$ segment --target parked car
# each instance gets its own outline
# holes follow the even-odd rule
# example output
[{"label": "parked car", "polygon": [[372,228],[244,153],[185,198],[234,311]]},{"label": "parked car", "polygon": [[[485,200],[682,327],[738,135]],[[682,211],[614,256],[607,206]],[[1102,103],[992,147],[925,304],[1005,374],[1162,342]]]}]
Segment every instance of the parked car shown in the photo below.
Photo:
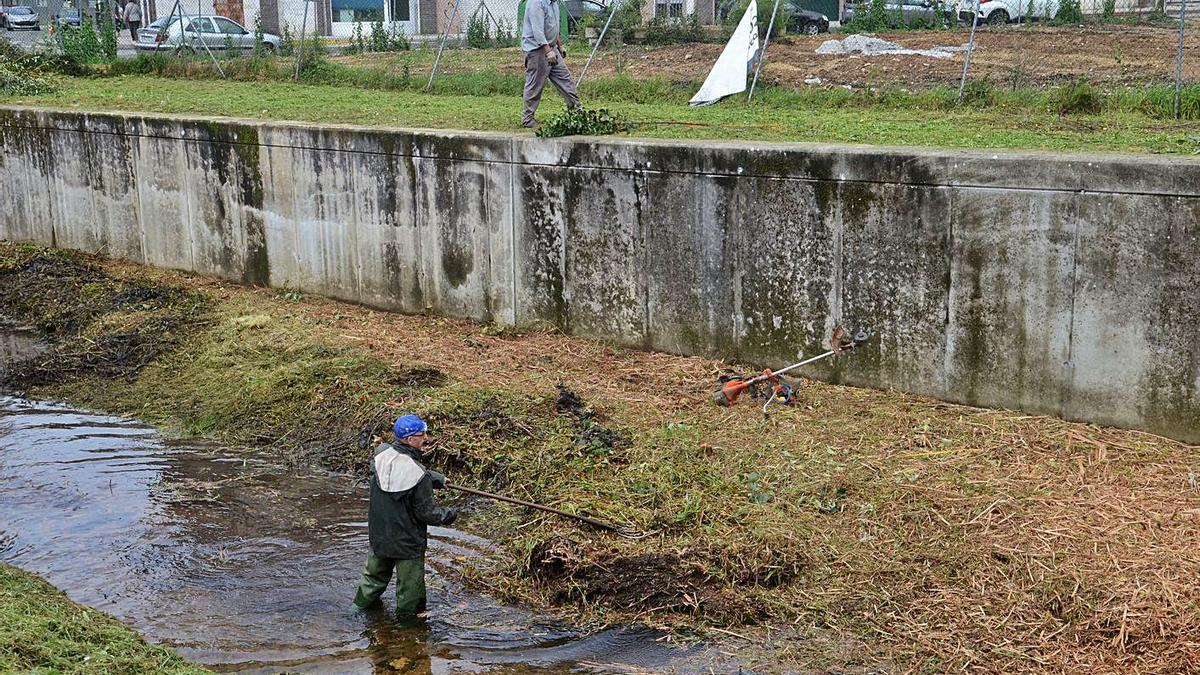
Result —
[{"label": "parked car", "polygon": [[81,10],[76,8],[63,9],[56,19],[56,23],[60,29],[71,28],[78,28],[82,26],[83,15]]},{"label": "parked car", "polygon": [[799,34],[812,35],[829,32],[829,20],[827,16],[818,12],[802,8],[797,0],[789,0],[789,8],[790,16],[788,17],[787,32]]},{"label": "parked car", "polygon": [[[1057,14],[1059,7],[1059,0],[1035,0],[1031,3],[1027,0],[979,0],[978,8],[979,22],[995,25],[1000,25],[1019,20],[1044,19],[1052,18]],[[966,23],[974,21],[974,14],[975,0],[965,0],[959,12],[959,18]]]},{"label": "parked car", "polygon": [[[886,0],[885,9],[889,17],[889,22],[899,26],[916,26],[920,25],[949,27],[956,22],[955,2],[936,2],[932,0]],[[870,4],[868,0],[863,2],[847,3],[842,19],[842,24],[852,21],[856,12],[867,11]]]},{"label": "parked car", "polygon": [[587,16],[594,16],[602,21],[607,18],[607,7],[603,4],[594,0],[566,0],[564,4],[568,17],[568,32],[572,34],[577,33],[579,22]]},{"label": "parked car", "polygon": [[3,24],[8,31],[19,29],[25,29],[40,30],[40,16],[31,8],[27,6],[13,6],[0,8],[0,18],[2,18]]},{"label": "parked car", "polygon": [[[224,50],[230,41],[235,49],[247,51],[255,48],[255,37],[253,32],[226,17],[212,16],[184,17],[182,28],[179,16],[169,16],[160,18],[138,32],[134,47],[141,51],[151,51],[177,49],[192,51],[219,50]],[[263,33],[261,46],[269,52],[278,50],[282,38],[274,34]]]}]

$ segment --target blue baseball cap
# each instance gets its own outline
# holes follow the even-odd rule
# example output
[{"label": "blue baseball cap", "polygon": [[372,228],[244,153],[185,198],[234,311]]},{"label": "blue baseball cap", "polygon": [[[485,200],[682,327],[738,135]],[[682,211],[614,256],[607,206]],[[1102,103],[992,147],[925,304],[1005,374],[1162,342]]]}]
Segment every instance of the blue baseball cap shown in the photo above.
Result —
[{"label": "blue baseball cap", "polygon": [[399,439],[403,439],[418,434],[427,432],[427,425],[421,418],[414,414],[406,414],[398,418],[394,424],[393,429],[395,436]]}]

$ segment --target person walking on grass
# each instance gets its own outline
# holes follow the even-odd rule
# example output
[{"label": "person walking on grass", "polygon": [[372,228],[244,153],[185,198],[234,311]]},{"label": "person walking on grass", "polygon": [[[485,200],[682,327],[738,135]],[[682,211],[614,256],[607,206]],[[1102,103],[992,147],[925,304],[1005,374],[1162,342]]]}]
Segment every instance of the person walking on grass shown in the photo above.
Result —
[{"label": "person walking on grass", "polygon": [[140,4],[134,0],[129,0],[125,6],[123,17],[129,29],[132,41],[137,41],[137,32],[140,27],[142,18],[142,12]]},{"label": "person walking on grass", "polygon": [[421,465],[421,448],[426,443],[427,424],[416,415],[408,414],[398,418],[394,424],[395,444],[382,443],[377,447],[371,466],[371,482],[368,515],[368,535],[370,548],[364,573],[354,601],[356,609],[365,610],[376,604],[384,592],[394,572],[396,577],[396,616],[403,621],[412,621],[426,608],[426,592],[424,579],[427,542],[427,526],[449,526],[457,519],[457,511],[451,508],[435,506],[432,489],[445,487],[446,477]]},{"label": "person walking on grass", "polygon": [[568,109],[572,110],[582,108],[574,83],[565,63],[566,51],[561,42],[560,29],[561,0],[528,0],[522,26],[522,45],[526,75],[524,91],[522,125],[528,129],[536,126],[535,116],[547,78],[553,84],[564,98]]}]

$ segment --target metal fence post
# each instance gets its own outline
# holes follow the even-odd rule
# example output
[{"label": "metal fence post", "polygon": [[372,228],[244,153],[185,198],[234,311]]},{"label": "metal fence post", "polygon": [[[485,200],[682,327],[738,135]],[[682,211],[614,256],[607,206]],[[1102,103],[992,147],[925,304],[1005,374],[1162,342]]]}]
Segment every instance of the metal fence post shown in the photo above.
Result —
[{"label": "metal fence post", "polygon": [[603,41],[616,14],[625,0],[613,0],[613,5],[605,24],[597,39],[597,40],[581,73],[576,84],[577,89],[580,86],[597,52]]},{"label": "metal fence post", "polygon": [[298,81],[299,79],[306,35],[305,36],[310,0],[304,0],[305,5],[300,35],[300,38],[294,70],[294,81]]},{"label": "metal fence post", "polygon": [[454,20],[457,16],[460,8],[461,0],[456,0],[451,14],[449,18],[437,53],[425,91],[430,91],[439,66],[442,54],[448,40],[450,30]]},{"label": "metal fence post", "polygon": [[1181,118],[1182,69],[1185,26],[1185,20],[1187,8],[1187,0],[1181,0],[1179,7],[1180,15],[1178,41],[1176,83],[1174,101],[1174,116],[1176,120]]},{"label": "metal fence post", "polygon": [[764,39],[751,87],[748,94],[748,102],[752,101],[753,94],[759,77],[759,74],[764,64],[768,45],[773,31],[773,26],[779,5],[780,0],[775,0],[770,20],[769,21],[768,30]]},{"label": "metal fence post", "polygon": [[963,72],[958,93],[958,101],[961,102],[963,95],[968,74],[970,61],[973,50],[980,9],[980,4],[981,0],[976,0],[976,10],[973,17],[971,33],[965,58]]}]

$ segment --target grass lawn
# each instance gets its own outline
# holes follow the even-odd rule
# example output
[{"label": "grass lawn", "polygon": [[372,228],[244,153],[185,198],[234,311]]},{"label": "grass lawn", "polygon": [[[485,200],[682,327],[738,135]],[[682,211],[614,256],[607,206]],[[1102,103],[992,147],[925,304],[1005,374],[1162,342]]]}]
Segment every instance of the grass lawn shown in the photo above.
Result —
[{"label": "grass lawn", "polygon": [[141,673],[196,674],[209,672],[184,661],[169,649],[147,644],[137,633],[104,613],[78,604],[34,574],[0,563],[0,672],[49,673]]},{"label": "grass lawn", "polygon": [[[605,107],[636,122],[630,137],[849,143],[957,148],[990,148],[1200,154],[1200,120],[1177,122],[1149,116],[1127,106],[1112,106],[1098,114],[1059,114],[1043,93],[994,98],[987,106],[950,107],[945,92],[859,100],[828,90],[808,94],[768,89],[751,105],[738,98],[703,108],[688,108],[684,89],[661,83],[639,83],[610,79],[584,84],[583,99],[593,107]],[[197,114],[266,119],[407,127],[523,132],[518,125],[521,103],[510,77],[496,75],[492,82],[468,75],[456,86],[453,81],[440,86],[440,93],[425,94],[417,87],[393,88],[375,75],[363,75],[383,89],[352,85],[182,79],[145,75],[122,75],[90,78],[61,78],[57,92],[38,96],[0,97],[0,104],[37,105],[71,109]],[[563,109],[556,93],[546,93],[541,117]]]}]

